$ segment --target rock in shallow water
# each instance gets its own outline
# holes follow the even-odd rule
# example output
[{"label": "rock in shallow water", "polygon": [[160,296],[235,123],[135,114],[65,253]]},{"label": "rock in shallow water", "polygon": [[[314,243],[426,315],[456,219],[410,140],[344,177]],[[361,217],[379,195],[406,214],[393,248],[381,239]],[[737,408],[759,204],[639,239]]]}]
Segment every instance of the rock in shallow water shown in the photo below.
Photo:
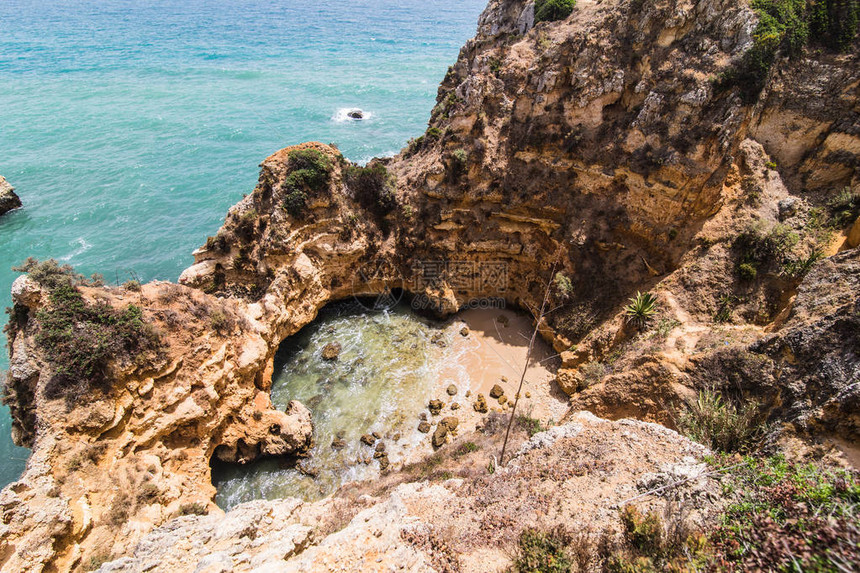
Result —
[{"label": "rock in shallow water", "polygon": [[322,351],[322,355],[323,359],[328,360],[333,360],[337,359],[342,349],[341,345],[337,342],[327,344]]},{"label": "rock in shallow water", "polygon": [[20,199],[14,192],[14,188],[0,175],[0,216],[7,212],[22,206]]}]

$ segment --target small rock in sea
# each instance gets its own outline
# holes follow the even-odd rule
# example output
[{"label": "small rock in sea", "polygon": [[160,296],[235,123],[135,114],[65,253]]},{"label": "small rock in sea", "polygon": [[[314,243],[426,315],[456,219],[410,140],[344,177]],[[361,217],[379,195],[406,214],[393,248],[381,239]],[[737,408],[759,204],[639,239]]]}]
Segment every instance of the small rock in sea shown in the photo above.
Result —
[{"label": "small rock in sea", "polygon": [[386,456],[379,457],[379,462],[380,470],[384,471],[387,470],[390,464],[389,459],[386,454]]},{"label": "small rock in sea", "polygon": [[525,395],[526,398],[531,398],[531,396],[530,392],[526,392]]},{"label": "small rock in sea", "polygon": [[504,390],[499,384],[495,384],[492,388],[490,392],[490,397],[497,399],[504,395]]},{"label": "small rock in sea", "polygon": [[498,401],[500,405],[504,405],[506,404],[508,399],[507,398],[503,393],[502,395],[498,397]]},{"label": "small rock in sea", "polygon": [[349,112],[348,111],[347,116],[350,118],[355,120],[359,120],[364,119],[364,113],[360,110],[353,110]]},{"label": "small rock in sea", "polygon": [[459,403],[452,403],[450,407],[452,411],[453,410],[457,410],[461,407]]},{"label": "small rock in sea", "polygon": [[457,387],[453,384],[452,384],[447,387],[447,393],[449,396],[453,396],[457,394],[459,392],[458,391]]},{"label": "small rock in sea", "polygon": [[505,377],[507,376],[501,376],[500,378],[503,383],[507,383],[508,381],[509,380]]},{"label": "small rock in sea", "polygon": [[383,439],[381,433],[375,431],[370,434],[377,440]]},{"label": "small rock in sea", "polygon": [[344,430],[340,430],[336,432],[336,437],[340,439],[344,439],[346,434],[346,431]]},{"label": "small rock in sea", "polygon": [[466,337],[469,335],[470,331],[470,329],[466,326],[464,326],[460,331],[461,336]]},{"label": "small rock in sea", "polygon": [[400,432],[396,433],[392,436],[392,440],[396,442],[400,440],[401,436]]},{"label": "small rock in sea", "polygon": [[459,423],[459,419],[453,416],[449,416],[444,418],[440,423],[440,425],[444,425],[451,431],[457,429]]},{"label": "small rock in sea", "polygon": [[435,416],[435,415],[439,415],[444,405],[440,400],[431,400],[429,403],[428,408],[431,414]]},{"label": "small rock in sea", "polygon": [[371,434],[365,434],[361,436],[360,441],[365,444],[369,446],[373,446],[376,440],[375,439]]},{"label": "small rock in sea", "polygon": [[381,441],[377,443],[375,450],[377,452],[384,452],[386,449],[386,444]]},{"label": "small rock in sea", "polygon": [[426,421],[422,421],[418,426],[418,430],[423,433],[427,433],[431,430],[431,425]]},{"label": "small rock in sea", "polygon": [[332,450],[337,450],[344,449],[347,445],[345,440],[341,438],[337,438],[332,441],[331,446]]},{"label": "small rock in sea", "polygon": [[423,421],[425,421],[429,418],[428,417],[426,412],[421,412],[420,416],[419,414],[419,419]]},{"label": "small rock in sea", "polygon": [[488,408],[487,403],[485,398],[482,394],[478,394],[476,401],[473,405],[474,411],[481,413],[488,413]]},{"label": "small rock in sea", "polygon": [[327,344],[322,351],[322,358],[326,360],[333,360],[337,359],[341,351],[341,345],[337,342]]},{"label": "small rock in sea", "polygon": [[383,457],[387,457],[387,454],[384,452],[380,451],[376,451],[375,453],[374,451],[373,458],[375,459],[379,459]]},{"label": "small rock in sea", "polygon": [[465,394],[465,397],[468,398],[470,397],[472,393],[471,392],[469,389]]}]

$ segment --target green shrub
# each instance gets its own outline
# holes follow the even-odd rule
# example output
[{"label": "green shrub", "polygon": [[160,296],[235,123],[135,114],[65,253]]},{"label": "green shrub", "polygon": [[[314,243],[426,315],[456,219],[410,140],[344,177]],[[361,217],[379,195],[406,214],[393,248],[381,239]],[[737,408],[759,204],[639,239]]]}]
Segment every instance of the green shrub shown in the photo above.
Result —
[{"label": "green shrub", "polygon": [[722,294],[719,299],[717,312],[715,312],[714,321],[718,323],[726,323],[731,321],[733,310],[738,298],[731,294]]},{"label": "green shrub", "polygon": [[363,207],[378,217],[383,217],[392,211],[396,206],[396,197],[394,193],[394,180],[384,165],[377,163],[363,167],[353,165],[348,168],[345,174],[345,181],[357,202]]},{"label": "green shrub", "polygon": [[48,399],[64,397],[68,402],[82,395],[92,388],[105,382],[109,364],[118,359],[130,359],[138,361],[149,355],[159,355],[164,345],[154,328],[144,321],[142,310],[133,304],[123,309],[116,309],[106,302],[88,303],[78,289],[76,284],[86,284],[68,265],[60,266],[53,260],[41,262],[29,258],[18,270],[29,273],[30,278],[37,281],[49,293],[49,304],[35,313],[38,324],[36,342],[45,352],[46,359],[53,369],[53,376],[44,389]]},{"label": "green shrub", "polygon": [[565,19],[571,14],[575,5],[575,0],[536,0],[535,5],[535,22],[550,22]]},{"label": "green shrub", "polygon": [[757,266],[753,263],[746,262],[739,264],[738,269],[738,274],[741,279],[745,281],[754,281],[757,277]]},{"label": "green shrub", "polygon": [[849,50],[857,34],[860,23],[860,0],[810,0],[807,4],[810,36],[815,41],[836,52],[845,52]]},{"label": "green shrub", "polygon": [[84,276],[75,272],[69,264],[59,265],[57,261],[53,259],[42,261],[30,257],[20,265],[12,268],[13,272],[26,273],[33,280],[43,287],[50,291],[60,286],[74,286],[80,284],[85,284],[86,280]]},{"label": "green shrub", "polygon": [[561,528],[546,532],[531,528],[527,528],[520,535],[516,557],[513,563],[513,570],[519,573],[567,573],[572,570],[573,562],[566,552],[565,547],[569,541],[569,536]]},{"label": "green shrub", "polygon": [[856,37],[860,15],[860,0],[754,0],[750,3],[760,19],[753,36],[753,45],[745,54],[740,64],[727,71],[716,84],[718,88],[725,89],[737,87],[744,102],[750,105],[756,101],[766,82],[771,67],[780,53],[792,58],[798,57],[806,45],[817,43],[835,51],[847,51]]},{"label": "green shrub", "polygon": [[319,193],[328,187],[331,178],[332,164],[328,157],[320,151],[315,149],[302,149],[289,152],[288,167],[290,171],[284,182],[284,205],[289,214],[297,218],[304,214],[309,193]]},{"label": "green shrub", "polygon": [[602,381],[602,380],[606,374],[606,367],[603,363],[596,361],[590,361],[583,365],[580,370],[582,377],[578,390],[582,391]]},{"label": "green shrub", "polygon": [[125,282],[122,286],[127,290],[133,292],[140,292],[142,289],[141,283],[137,279],[132,279]]},{"label": "green shrub", "polygon": [[644,327],[657,312],[657,297],[649,292],[644,293],[638,292],[636,296],[630,299],[630,303],[625,307],[624,312],[626,316],[626,321],[638,328]]},{"label": "green shrub", "polygon": [[313,191],[321,191],[328,185],[332,168],[329,158],[319,150],[313,149],[291,150],[288,159],[288,166],[291,171],[287,179],[287,184],[306,186]]},{"label": "green shrub", "polygon": [[766,268],[783,270],[784,266],[792,260],[791,251],[797,245],[799,238],[798,234],[784,225],[778,224],[768,229],[759,224],[750,226],[734,240],[734,247],[739,253],[738,265],[737,269],[740,277],[745,280],[752,280],[756,278],[759,269]]},{"label": "green shrub", "polygon": [[553,285],[560,295],[566,298],[572,295],[574,290],[572,282],[568,276],[561,272],[557,272],[553,280]]},{"label": "green shrub", "polygon": [[831,227],[838,229],[843,228],[852,223],[860,214],[860,194],[852,192],[850,188],[846,187],[827,202],[827,206],[831,219]]},{"label": "green shrub", "polygon": [[518,426],[524,429],[530,437],[544,430],[540,420],[526,415],[518,415],[516,421]]},{"label": "green shrub", "polygon": [[719,393],[709,390],[699,391],[696,401],[688,405],[685,411],[681,413],[677,421],[678,429],[685,435],[716,450],[729,452],[750,450],[766,431],[765,427],[757,422],[759,406],[754,402],[738,405],[724,399]]},{"label": "green shrub", "polygon": [[435,141],[441,138],[443,134],[442,130],[436,127],[430,127],[426,132],[424,138],[428,141]]}]

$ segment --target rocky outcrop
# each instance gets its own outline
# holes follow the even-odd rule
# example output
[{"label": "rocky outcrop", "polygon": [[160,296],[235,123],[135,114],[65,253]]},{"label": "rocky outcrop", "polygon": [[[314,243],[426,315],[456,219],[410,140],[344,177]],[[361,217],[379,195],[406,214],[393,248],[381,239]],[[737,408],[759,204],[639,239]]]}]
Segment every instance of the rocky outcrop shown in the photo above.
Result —
[{"label": "rocky outcrop", "polygon": [[[223,516],[183,516],[151,532],[124,558],[102,565],[100,572],[170,571],[174,572],[210,570],[229,571],[268,570],[314,572],[341,571],[500,571],[510,562],[505,547],[514,542],[535,513],[540,513],[542,526],[587,527],[591,532],[616,531],[615,505],[656,487],[691,478],[672,494],[696,507],[693,521],[700,524],[714,507],[719,487],[700,460],[707,450],[660,426],[629,420],[610,422],[579,412],[565,425],[537,435],[524,444],[508,466],[491,475],[452,479],[439,483],[407,483],[373,496],[348,497],[338,496],[314,503],[303,503],[298,500],[256,501],[238,506]],[[659,509],[668,502],[659,496],[642,496],[636,505]]]},{"label": "rocky outcrop", "polygon": [[19,198],[14,192],[14,188],[0,175],[0,216],[11,210],[16,209],[22,206],[22,204]]},{"label": "rocky outcrop", "polygon": [[[63,571],[87,565],[93,557],[124,554],[147,530],[187,511],[218,511],[212,502],[215,492],[210,476],[210,459],[243,462],[266,456],[301,454],[310,446],[312,430],[310,411],[295,401],[284,412],[273,409],[268,391],[271,380],[262,378],[280,341],[269,344],[270,331],[254,319],[254,312],[240,301],[222,301],[198,291],[167,283],[151,283],[139,289],[79,287],[86,298],[121,308],[130,303],[141,308],[144,321],[160,331],[167,349],[155,363],[114,363],[108,388],[93,387],[83,398],[70,402],[45,391],[56,374],[37,340],[40,330],[39,313],[51,304],[47,290],[25,275],[13,284],[14,321],[9,331],[11,369],[5,392],[14,420],[13,438],[33,449],[23,476],[0,493],[0,506],[4,516],[0,554],[4,570],[37,571],[49,565]],[[213,329],[215,319],[232,326]]]},{"label": "rocky outcrop", "polygon": [[[658,449],[675,463],[679,452],[702,451],[657,426],[573,421],[595,431],[549,440],[495,475],[443,486],[408,486],[376,501],[342,533],[318,539],[306,529],[331,504],[256,503],[224,519],[212,505],[211,458],[241,462],[265,455],[300,454],[310,442],[310,414],[296,402],[285,413],[272,409],[269,394],[274,354],[282,340],[313,320],[327,302],[354,296],[386,296],[401,288],[426,310],[448,316],[473,298],[490,297],[536,311],[550,283],[552,312],[540,331],[562,355],[559,379],[575,406],[610,418],[635,417],[671,425],[671,409],[706,385],[731,388],[762,401],[775,421],[788,421],[802,432],[845,432],[856,437],[856,296],[856,250],[812,265],[819,239],[807,232],[838,189],[857,190],[857,52],[836,56],[809,51],[796,61],[778,61],[759,101],[749,105],[732,90],[717,90],[713,80],[744,57],[757,22],[748,5],[734,0],[581,1],[565,21],[535,24],[531,1],[491,0],[474,39],[465,46],[442,84],[427,133],[397,156],[358,170],[333,147],[314,142],[282,150],[263,161],[257,188],[229,211],[223,227],[199,250],[177,285],[158,283],[132,288],[81,287],[86,300],[141,307],[143,320],[165,336],[164,356],[146,363],[115,361],[106,388],[74,404],[45,397],[52,370],[37,337],[45,296],[29,278],[16,281],[8,393],[16,440],[34,448],[26,473],[0,495],[0,564],[5,570],[66,570],[124,556],[104,570],[143,570],[160,560],[168,568],[239,569],[288,559],[299,569],[310,564],[400,558],[417,568],[463,554],[465,561],[498,551],[497,540],[517,533],[505,516],[513,504],[521,516],[552,513],[554,522],[571,517],[569,504],[609,478],[613,501],[633,492],[634,470],[605,474],[613,464],[646,464]],[[776,261],[762,261],[757,273],[738,274],[739,234],[762,225],[770,232],[779,224],[799,237]],[[638,289],[656,292],[662,313],[640,331],[625,322],[623,305]],[[478,543],[439,555],[435,527],[453,522]],[[624,433],[629,425],[661,438],[638,454],[634,442],[600,442],[606,430]],[[565,473],[549,495],[521,496],[545,471]],[[295,152],[314,152],[326,169],[304,174]],[[606,506],[595,502],[577,516],[605,517]],[[527,505],[548,496],[566,509]],[[479,394],[473,408],[486,413],[486,398]]]}]

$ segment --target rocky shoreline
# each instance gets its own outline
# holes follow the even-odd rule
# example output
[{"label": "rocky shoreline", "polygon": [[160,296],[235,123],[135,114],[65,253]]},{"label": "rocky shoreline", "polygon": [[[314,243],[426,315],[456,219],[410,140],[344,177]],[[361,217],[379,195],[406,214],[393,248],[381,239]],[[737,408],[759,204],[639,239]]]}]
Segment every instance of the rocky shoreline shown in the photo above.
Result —
[{"label": "rocky shoreline", "polygon": [[[772,440],[788,451],[847,464],[860,438],[858,251],[856,247],[860,141],[856,86],[860,78],[856,45],[844,55],[806,50],[798,59],[779,60],[755,103],[716,83],[751,47],[758,17],[746,4],[735,0],[643,2],[580,2],[567,20],[534,24],[533,2],[490,0],[477,29],[441,85],[427,133],[394,158],[353,166],[334,147],[311,142],[279,151],[263,161],[257,188],[229,211],[223,227],[200,249],[177,285],[166,283],[104,287],[77,281],[69,292],[33,273],[14,282],[10,337],[11,374],[6,388],[17,442],[34,448],[23,477],[0,492],[0,566],[10,570],[230,570],[325,570],[336,566],[351,570],[501,570],[510,562],[499,542],[513,540],[527,524],[551,525],[587,515],[616,532],[614,505],[699,464],[708,450],[662,426],[677,427],[673,414],[708,389],[760,405],[760,417],[780,430]],[[464,462],[437,484],[406,482],[349,500],[339,495],[311,505],[294,500],[246,503],[225,516],[212,504],[211,458],[242,463],[263,456],[303,455],[313,432],[309,411],[296,402],[285,413],[272,409],[269,395],[274,355],[282,341],[312,321],[325,304],[357,295],[386,295],[399,288],[436,316],[449,316],[476,300],[496,300],[535,312],[549,287],[554,310],[539,331],[561,356],[556,382],[571,398],[563,425],[533,436],[511,463],[489,475],[485,448],[478,468]],[[45,344],[45,317],[58,308],[57,293],[76,297],[80,308],[136,318],[133,324],[161,342],[151,360],[129,355],[106,364],[93,391],[77,402],[52,393],[59,373]],[[631,326],[625,307],[638,290],[655,293],[660,308],[646,328]],[[703,524],[715,512],[714,481],[705,477],[690,490]],[[496,435],[490,430],[437,439],[451,458],[466,436]],[[484,394],[482,413],[514,392]],[[447,540],[467,533],[474,540],[451,549]],[[429,474],[404,469],[396,474],[422,482]],[[646,499],[655,508],[669,502],[659,496]]]}]

